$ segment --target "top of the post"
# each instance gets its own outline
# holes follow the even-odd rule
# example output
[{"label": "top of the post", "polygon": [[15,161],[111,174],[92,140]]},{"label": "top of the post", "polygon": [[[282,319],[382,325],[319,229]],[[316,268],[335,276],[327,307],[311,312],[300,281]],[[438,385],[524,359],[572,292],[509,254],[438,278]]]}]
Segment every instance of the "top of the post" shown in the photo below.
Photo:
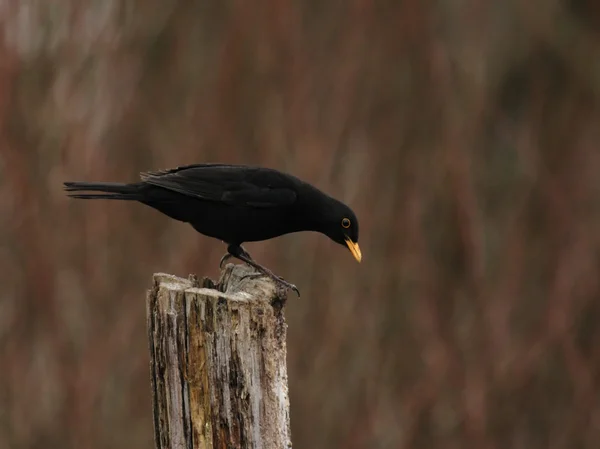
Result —
[{"label": "top of the post", "polygon": [[153,274],[154,288],[197,293],[205,295],[225,298],[232,301],[268,300],[269,302],[278,301],[285,301],[287,295],[272,280],[265,276],[256,277],[252,276],[244,277],[256,273],[253,268],[240,264],[227,264],[221,272],[220,279],[216,284],[209,278],[198,279],[195,275],[190,275],[187,279],[164,273],[157,273]]}]

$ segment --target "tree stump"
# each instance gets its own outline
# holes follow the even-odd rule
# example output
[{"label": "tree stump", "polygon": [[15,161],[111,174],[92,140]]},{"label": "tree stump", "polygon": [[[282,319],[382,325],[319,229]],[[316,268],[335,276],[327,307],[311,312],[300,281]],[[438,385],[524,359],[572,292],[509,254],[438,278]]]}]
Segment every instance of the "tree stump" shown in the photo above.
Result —
[{"label": "tree stump", "polygon": [[196,278],[185,279],[166,274],[154,274],[154,286],[147,294],[147,323],[149,342],[155,438],[156,449],[170,449],[257,448],[268,449],[291,448],[290,423],[286,360],[286,324],[284,316],[285,293],[278,292],[276,285],[268,278],[241,278],[252,271],[248,266],[228,264],[223,271],[217,285],[205,278],[201,283]]}]

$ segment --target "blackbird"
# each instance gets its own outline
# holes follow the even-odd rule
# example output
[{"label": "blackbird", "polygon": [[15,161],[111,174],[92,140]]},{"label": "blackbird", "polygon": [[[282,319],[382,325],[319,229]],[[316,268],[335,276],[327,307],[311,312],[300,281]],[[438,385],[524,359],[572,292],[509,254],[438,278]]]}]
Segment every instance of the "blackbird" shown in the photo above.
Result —
[{"label": "blackbird", "polygon": [[[262,241],[286,234],[301,231],[315,231],[324,234],[337,243],[347,247],[357,261],[361,261],[361,252],[358,244],[359,224],[355,214],[348,206],[324,193],[315,187],[291,175],[272,169],[260,167],[206,163],[185,166],[159,171],[141,173],[141,182],[127,184],[102,182],[65,182],[64,187],[70,197],[82,199],[101,199],[137,201],[151,207],[176,220],[188,223],[201,234],[218,239],[226,243],[228,253],[221,258],[220,266],[230,257],[236,258],[253,267],[262,275],[267,275],[278,283],[300,295],[295,286],[254,261],[241,245],[245,242]],[[83,191],[102,193],[72,193]]]}]

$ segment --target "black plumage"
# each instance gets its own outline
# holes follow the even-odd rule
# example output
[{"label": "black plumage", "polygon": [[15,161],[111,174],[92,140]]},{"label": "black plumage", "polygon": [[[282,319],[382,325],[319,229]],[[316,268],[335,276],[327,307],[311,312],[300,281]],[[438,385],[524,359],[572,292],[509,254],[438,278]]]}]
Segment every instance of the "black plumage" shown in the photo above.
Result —
[{"label": "black plumage", "polygon": [[303,231],[313,231],[322,233],[350,250],[357,261],[361,261],[361,253],[358,245],[359,225],[355,214],[348,206],[324,193],[315,187],[295,177],[276,170],[259,167],[219,164],[196,164],[162,171],[141,173],[141,182],[128,184],[100,182],[64,182],[70,197],[84,199],[104,199],[137,201],[151,207],[176,220],[189,223],[200,233],[223,241],[228,244],[228,252],[221,261],[221,265],[227,257],[236,257],[299,294],[297,288],[254,261],[241,245],[246,242],[267,240],[284,234]]}]

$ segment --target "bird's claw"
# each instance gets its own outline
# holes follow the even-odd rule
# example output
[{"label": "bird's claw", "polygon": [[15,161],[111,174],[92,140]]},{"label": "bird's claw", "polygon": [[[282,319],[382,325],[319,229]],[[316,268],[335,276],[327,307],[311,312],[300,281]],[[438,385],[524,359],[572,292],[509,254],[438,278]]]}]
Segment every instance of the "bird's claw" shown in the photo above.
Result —
[{"label": "bird's claw", "polygon": [[291,290],[295,292],[298,298],[300,297],[300,293],[299,290],[294,284],[288,283]]},{"label": "bird's claw", "polygon": [[231,254],[227,253],[222,256],[222,257],[219,264],[219,268],[222,268],[224,263],[232,257],[233,257]]},{"label": "bird's claw", "polygon": [[298,298],[299,296],[300,298],[300,293],[298,288],[293,284],[287,281],[280,277],[276,277],[277,278],[273,279],[287,290],[291,290],[295,292]]}]

